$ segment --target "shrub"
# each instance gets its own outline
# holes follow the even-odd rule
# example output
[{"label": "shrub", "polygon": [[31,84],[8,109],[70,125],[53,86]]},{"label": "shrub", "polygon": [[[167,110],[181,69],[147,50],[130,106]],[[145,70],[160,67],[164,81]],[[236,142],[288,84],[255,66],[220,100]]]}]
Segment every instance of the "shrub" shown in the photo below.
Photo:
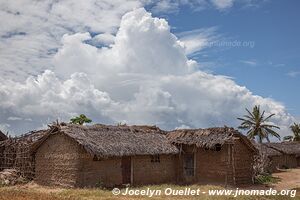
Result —
[{"label": "shrub", "polygon": [[274,177],[270,174],[265,173],[263,174],[257,175],[255,178],[255,183],[262,184],[267,184],[276,183],[281,180],[279,179],[281,178]]}]

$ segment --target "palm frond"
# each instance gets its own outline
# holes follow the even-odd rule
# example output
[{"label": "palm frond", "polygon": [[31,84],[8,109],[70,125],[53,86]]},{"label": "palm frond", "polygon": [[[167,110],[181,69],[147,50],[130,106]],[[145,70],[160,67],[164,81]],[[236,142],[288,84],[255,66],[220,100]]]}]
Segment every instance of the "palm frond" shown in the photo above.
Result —
[{"label": "palm frond", "polygon": [[247,111],[250,116],[254,119],[255,118],[253,114],[246,108],[245,110]]},{"label": "palm frond", "polygon": [[281,138],[279,134],[273,130],[269,128],[265,128],[265,129],[268,133],[268,135],[274,136],[280,140],[280,138]]},{"label": "palm frond", "polygon": [[251,124],[255,124],[255,122],[245,119],[241,118],[236,118],[239,120],[243,121],[242,124],[244,123]]},{"label": "palm frond", "polygon": [[279,129],[281,128],[275,125],[266,124],[262,124],[261,127],[266,128],[274,128]]},{"label": "palm frond", "polygon": [[262,122],[265,122],[269,119],[275,115],[276,114],[272,114],[270,115],[263,120]]},{"label": "palm frond", "polygon": [[265,111],[264,110],[259,118],[260,119],[258,120],[262,122],[264,119],[264,115]]}]

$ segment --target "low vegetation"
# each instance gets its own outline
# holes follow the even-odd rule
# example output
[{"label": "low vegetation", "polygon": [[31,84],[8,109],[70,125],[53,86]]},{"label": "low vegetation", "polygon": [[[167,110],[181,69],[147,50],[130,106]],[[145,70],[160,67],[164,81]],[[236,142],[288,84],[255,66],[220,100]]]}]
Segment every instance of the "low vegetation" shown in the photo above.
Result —
[{"label": "low vegetation", "polygon": [[276,183],[280,181],[280,178],[274,177],[270,174],[261,174],[257,176],[256,177],[255,179],[256,183],[260,184],[264,184],[268,185],[274,183]]}]

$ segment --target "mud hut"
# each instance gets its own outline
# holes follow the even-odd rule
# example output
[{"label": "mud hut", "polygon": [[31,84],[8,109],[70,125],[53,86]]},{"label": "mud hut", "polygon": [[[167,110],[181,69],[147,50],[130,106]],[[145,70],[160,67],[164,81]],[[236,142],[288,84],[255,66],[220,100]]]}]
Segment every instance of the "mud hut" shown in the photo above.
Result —
[{"label": "mud hut", "polygon": [[178,163],[178,182],[191,183],[198,182],[236,185],[248,184],[253,182],[253,165],[254,155],[258,153],[257,150],[249,140],[235,129],[226,127],[222,127],[220,128],[196,129],[178,130],[172,131],[167,134],[167,137],[171,143],[176,145],[180,149],[180,153]]},{"label": "mud hut", "polygon": [[260,144],[255,142],[253,143],[259,152],[259,156],[255,160],[254,168],[255,167],[257,171],[257,174],[266,173],[273,173],[278,167],[278,161],[282,159],[283,154],[277,150],[270,148],[264,144]]},{"label": "mud hut", "polygon": [[100,125],[84,126],[56,122],[46,130],[36,131],[0,142],[0,169],[14,168],[20,171],[28,178],[34,178],[37,183],[44,185],[55,185],[69,187],[85,187],[104,186],[108,187],[125,184],[138,185],[168,183],[184,183],[203,182],[236,185],[251,183],[252,179],[252,169],[253,157],[258,151],[247,138],[232,128],[225,127],[221,128],[182,130],[177,130],[169,132],[164,131],[154,126],[122,126]]},{"label": "mud hut", "polygon": [[51,131],[32,147],[32,153],[35,157],[35,181],[40,184],[47,185],[58,185],[68,187],[93,187],[99,185],[111,187],[112,186],[126,184],[136,185],[166,183],[172,182],[176,182],[176,156],[180,151],[166,139],[165,132],[154,126],[120,126],[98,125],[84,126],[68,124],[60,124],[55,131]]},{"label": "mud hut", "polygon": [[269,170],[271,172],[276,171],[276,169],[289,168],[295,168],[299,166],[300,166],[300,142],[283,142],[281,143],[268,143],[262,144],[264,151],[263,153],[265,153],[271,161],[271,164]]}]

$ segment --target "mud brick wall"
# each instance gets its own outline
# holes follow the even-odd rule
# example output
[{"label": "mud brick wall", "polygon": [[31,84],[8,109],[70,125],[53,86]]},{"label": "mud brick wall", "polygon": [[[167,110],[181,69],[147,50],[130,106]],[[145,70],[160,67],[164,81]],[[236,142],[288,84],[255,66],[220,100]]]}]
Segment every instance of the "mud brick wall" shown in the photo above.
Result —
[{"label": "mud brick wall", "polygon": [[132,157],[133,161],[133,179],[134,185],[160,184],[161,183],[172,183],[176,182],[176,174],[177,172],[176,167],[177,163],[177,159],[175,155],[160,155],[160,162],[151,162],[151,156],[138,156]]},{"label": "mud brick wall", "polygon": [[252,151],[245,145],[241,139],[236,139],[233,146],[234,152],[233,156],[234,160],[234,169],[235,183],[238,185],[247,184],[251,184],[253,181],[253,169],[254,155]]},{"label": "mud brick wall", "polygon": [[35,155],[36,166],[35,167],[35,180],[38,184],[47,185],[57,185],[67,187],[72,187],[76,186],[78,177],[79,176],[80,158],[79,160],[81,150],[79,145],[74,141],[67,137],[61,134],[57,134],[49,137],[39,148]]}]

